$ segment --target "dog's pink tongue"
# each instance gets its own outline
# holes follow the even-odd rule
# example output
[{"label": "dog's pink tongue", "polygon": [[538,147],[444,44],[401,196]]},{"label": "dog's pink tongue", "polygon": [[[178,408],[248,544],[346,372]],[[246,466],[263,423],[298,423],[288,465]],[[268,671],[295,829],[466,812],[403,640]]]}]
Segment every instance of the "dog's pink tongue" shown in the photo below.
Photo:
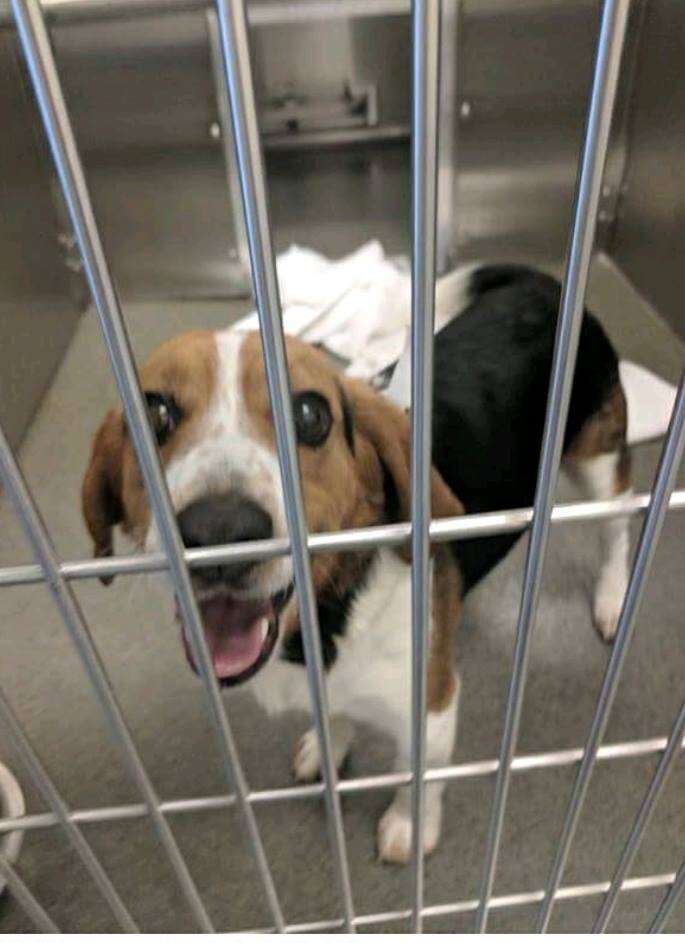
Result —
[{"label": "dog's pink tongue", "polygon": [[235,676],[251,667],[260,655],[268,623],[269,609],[268,604],[246,600],[236,600],[229,597],[219,596],[201,603],[205,634],[215,673],[219,679]]}]

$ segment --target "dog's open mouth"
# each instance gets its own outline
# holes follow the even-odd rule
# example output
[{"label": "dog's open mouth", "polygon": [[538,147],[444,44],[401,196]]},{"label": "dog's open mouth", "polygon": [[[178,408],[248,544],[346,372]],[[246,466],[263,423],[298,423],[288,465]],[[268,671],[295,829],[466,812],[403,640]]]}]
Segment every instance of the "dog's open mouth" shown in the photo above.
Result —
[{"label": "dog's open mouth", "polygon": [[[221,591],[208,598],[197,600],[203,622],[205,638],[215,675],[222,686],[234,685],[246,680],[256,673],[268,659],[272,652],[278,636],[279,613],[293,590],[289,588],[265,600],[237,598],[226,591]],[[187,658],[192,669],[197,673],[197,668],[188,637],[188,629],[183,624],[181,632]]]}]

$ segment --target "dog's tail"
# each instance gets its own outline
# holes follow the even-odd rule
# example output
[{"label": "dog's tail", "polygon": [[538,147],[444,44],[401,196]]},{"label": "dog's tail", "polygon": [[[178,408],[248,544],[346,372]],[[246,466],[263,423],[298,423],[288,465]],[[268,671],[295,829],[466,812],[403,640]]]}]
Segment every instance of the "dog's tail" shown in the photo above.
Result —
[{"label": "dog's tail", "polygon": [[[461,265],[437,279],[435,301],[435,331],[437,332],[453,319],[464,311],[483,290],[479,278],[481,272],[505,268],[504,266],[483,266],[483,262],[474,262]],[[373,381],[376,389],[385,390],[386,395],[404,408],[408,408],[410,396],[410,364],[409,339],[408,334],[404,352],[396,363],[389,364]]]},{"label": "dog's tail", "polygon": [[[522,264],[490,264],[474,263],[461,266],[438,280],[436,287],[436,325],[438,329],[463,312],[475,299],[489,291],[506,287],[512,284],[533,280],[547,287],[558,284],[548,275]],[[628,419],[627,440],[632,445],[662,437],[666,433],[677,391],[675,387],[645,368],[629,361],[621,360],[619,366],[620,377],[628,405]],[[408,406],[409,398],[408,386],[409,368],[407,355],[404,371],[399,370],[397,380],[405,378],[401,395],[404,405]]]},{"label": "dog's tail", "polygon": [[478,285],[479,272],[483,271],[483,263],[475,262],[462,265],[440,277],[436,281],[436,306],[435,311],[436,331],[438,330],[468,307],[481,290]]},{"label": "dog's tail", "polygon": [[554,281],[531,267],[519,264],[484,264],[480,261],[462,265],[438,279],[436,285],[436,331],[462,312],[478,297],[491,290],[502,288],[515,283],[532,279]]},{"label": "dog's tail", "polygon": [[[486,265],[481,262],[469,262],[459,266],[438,279],[435,286],[435,327],[436,333],[465,311],[474,300],[489,291],[531,279],[548,281],[554,286],[554,280],[525,265],[504,264],[500,265]],[[377,389],[384,390],[390,398],[406,409],[409,405],[410,391],[411,361],[408,337],[404,352],[396,364],[391,364],[375,378],[374,383]]]}]

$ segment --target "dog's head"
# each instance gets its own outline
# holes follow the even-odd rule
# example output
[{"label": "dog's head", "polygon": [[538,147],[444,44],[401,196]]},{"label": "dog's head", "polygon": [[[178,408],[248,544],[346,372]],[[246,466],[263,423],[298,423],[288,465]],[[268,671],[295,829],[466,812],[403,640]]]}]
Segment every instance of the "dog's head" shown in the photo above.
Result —
[{"label": "dog's head", "polygon": [[[165,343],[152,356],[139,373],[182,538],[188,548],[288,536],[274,432],[259,334],[226,331],[188,333]],[[331,531],[409,519],[409,424],[405,413],[362,382],[340,376],[321,352],[295,339],[287,338],[287,351],[307,525],[310,532]],[[292,566],[288,556],[259,562],[237,562],[193,570],[193,580],[217,677],[225,684],[234,684],[251,676],[268,659],[277,638],[282,611],[292,592]],[[96,435],[82,490],[83,511],[97,557],[112,554],[112,529],[117,524],[144,550],[156,549],[159,543],[139,468],[121,410],[110,410]],[[346,554],[316,554],[312,561],[314,583],[318,594],[355,577]],[[434,469],[432,476],[432,515],[437,518],[462,513],[463,508]],[[297,622],[294,600],[289,625]]]}]

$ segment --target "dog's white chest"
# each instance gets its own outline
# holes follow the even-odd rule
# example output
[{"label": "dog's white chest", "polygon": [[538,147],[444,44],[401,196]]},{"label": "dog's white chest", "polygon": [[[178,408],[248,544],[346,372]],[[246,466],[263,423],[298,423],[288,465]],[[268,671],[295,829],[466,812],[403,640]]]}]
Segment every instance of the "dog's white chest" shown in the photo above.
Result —
[{"label": "dog's white chest", "polygon": [[[410,614],[411,586],[410,567],[389,550],[381,549],[373,564],[365,585],[353,602],[344,635],[336,639],[337,657],[326,677],[329,706],[332,713],[343,713],[354,719],[369,721],[385,729],[392,728],[406,716],[406,702],[410,695],[411,641]],[[304,667],[281,661],[276,652],[271,662],[253,679],[252,689],[263,707],[271,713],[291,709],[309,710],[309,697]]]}]

